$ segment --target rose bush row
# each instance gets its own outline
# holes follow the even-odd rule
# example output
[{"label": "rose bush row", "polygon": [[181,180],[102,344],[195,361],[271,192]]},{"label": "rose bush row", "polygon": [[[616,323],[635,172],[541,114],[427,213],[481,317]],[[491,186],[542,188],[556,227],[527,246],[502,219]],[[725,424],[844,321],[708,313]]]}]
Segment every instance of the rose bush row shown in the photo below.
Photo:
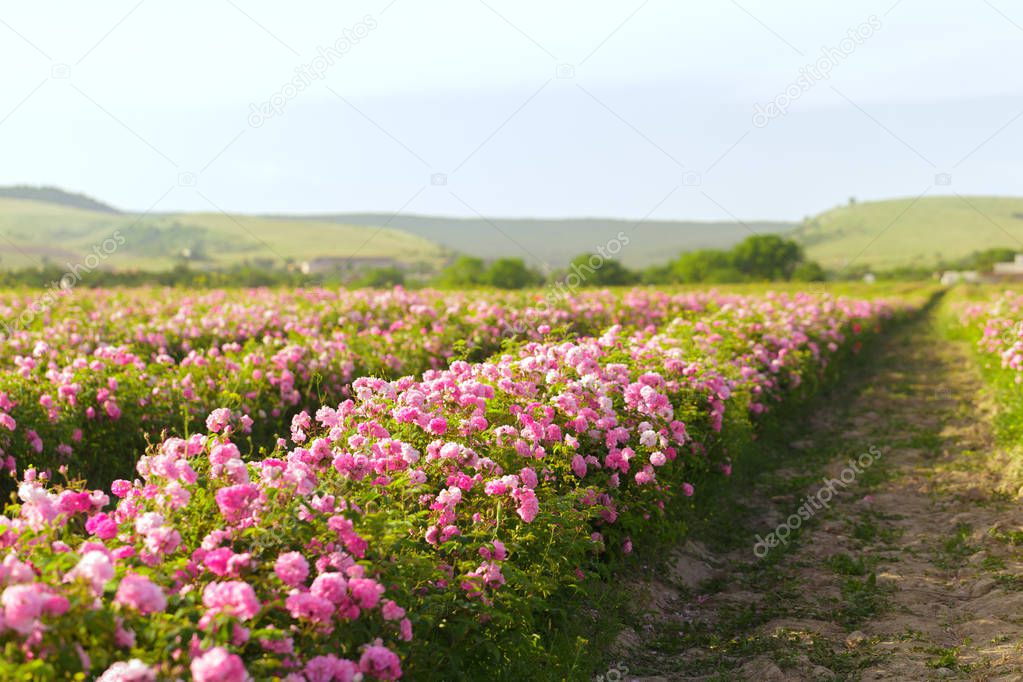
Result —
[{"label": "rose bush row", "polygon": [[[253,449],[271,442],[294,412],[348,397],[350,381],[359,376],[399,376],[444,366],[460,346],[470,354],[485,355],[497,350],[509,331],[527,339],[572,335],[563,328],[553,333],[551,323],[563,322],[566,311],[582,316],[572,326],[578,333],[598,333],[595,323],[621,323],[631,328],[651,328],[678,314],[702,315],[719,307],[743,309],[746,298],[704,292],[673,296],[653,291],[636,291],[622,295],[592,294],[560,302],[561,307],[527,314],[483,298],[459,314],[460,294],[447,301],[444,322],[425,327],[423,319],[393,320],[395,300],[410,305],[411,316],[440,313],[410,294],[372,295],[382,310],[351,315],[360,323],[391,320],[387,330],[374,326],[328,332],[323,318],[334,320],[341,314],[323,307],[303,317],[294,311],[294,301],[282,306],[287,315],[271,308],[263,310],[262,318],[291,317],[293,321],[273,324],[272,329],[287,328],[289,335],[234,341],[188,351],[178,359],[165,347],[151,348],[152,335],[135,332],[136,342],[119,345],[81,343],[70,354],[60,334],[33,337],[25,333],[4,345],[14,369],[0,375],[0,465],[13,475],[19,463],[46,470],[66,463],[74,473],[101,484],[129,471],[136,452],[165,430],[189,431],[200,427],[205,414],[221,404],[251,415],[255,422],[247,432]],[[226,306],[214,317],[207,309],[192,322],[183,315],[195,312],[186,304],[174,317],[174,324],[243,335],[267,330],[256,326],[248,306]],[[109,330],[109,321],[94,311],[95,333],[125,341]],[[103,309],[114,319],[132,307],[129,302]],[[235,311],[246,324],[228,325],[222,318]],[[76,330],[77,317],[62,318]],[[86,292],[103,300],[107,292]],[[524,318],[537,324],[516,327]],[[95,336],[77,332],[79,340]],[[150,321],[159,330],[167,323]],[[66,314],[83,312],[72,306]]]},{"label": "rose bush row", "polygon": [[200,680],[286,679],[305,680],[396,679],[458,679],[514,665],[516,657],[537,656],[537,619],[556,597],[576,588],[609,557],[629,553],[646,527],[684,522],[665,514],[667,504],[699,494],[699,479],[731,472],[730,434],[748,432],[752,419],[810,385],[836,354],[853,349],[895,310],[887,303],[797,296],[736,299],[680,316],[658,330],[613,326],[597,337],[527,343],[485,362],[454,361],[449,368],[392,380],[365,377],[354,379],[348,399],[293,416],[288,433],[269,454],[247,453],[239,445],[252,417],[224,407],[207,417],[204,434],[167,438],[138,461],[135,480],[117,480],[107,493],[27,470],[19,487],[19,502],[0,524],[3,676],[47,679],[78,672],[108,680],[190,677]]},{"label": "rose bush row", "polygon": [[[993,391],[998,408],[994,423],[998,437],[1009,447],[1023,442],[1023,393],[1019,390],[1023,380],[1023,294],[1011,291],[992,294],[980,290],[971,292],[972,297],[954,301],[951,308],[956,314],[950,331],[952,337],[965,340],[974,346],[982,377]],[[983,296],[982,300],[970,300],[977,295]]]},{"label": "rose bush row", "polygon": [[706,293],[673,295],[648,290],[625,293],[595,292],[542,305],[529,295],[486,294],[470,299],[464,294],[398,291],[390,292],[258,291],[230,296],[222,292],[169,299],[179,307],[145,308],[140,292],[87,291],[68,294],[64,306],[47,311],[39,327],[18,330],[1,345],[0,366],[7,362],[8,371],[0,373],[0,467],[15,475],[19,464],[46,470],[66,463],[74,474],[102,484],[128,472],[137,452],[164,430],[189,431],[200,427],[210,409],[223,405],[252,416],[254,423],[245,429],[253,448],[270,444],[293,413],[348,397],[351,380],[360,376],[398,377],[444,366],[457,354],[482,359],[499,349],[506,339],[542,339],[556,328],[559,336],[587,335],[617,322],[637,329],[655,326],[677,313],[702,310],[730,299]]},{"label": "rose bush row", "polygon": [[311,338],[318,339],[368,337],[406,332],[410,335],[429,336],[450,353],[455,340],[491,347],[494,338],[510,335],[538,339],[537,327],[544,324],[554,328],[566,327],[574,335],[588,335],[614,323],[636,326],[660,323],[683,309],[698,309],[718,296],[702,292],[672,294],[648,289],[622,293],[589,290],[571,295],[485,291],[469,292],[407,291],[399,287],[393,290],[261,289],[193,292],[179,289],[79,290],[63,292],[51,306],[39,307],[45,299],[33,293],[0,293],[0,330],[6,343],[0,348],[0,367],[16,368],[16,357],[30,355],[39,340],[58,351],[57,362],[65,362],[103,346],[125,346],[145,357],[165,354],[179,361],[192,351],[203,351],[217,345],[275,341],[282,345]]},{"label": "rose bush row", "polygon": [[986,356],[997,360],[1001,368],[1010,372],[1015,383],[1023,383],[1023,294],[1007,291],[987,301],[966,303],[961,305],[959,322],[965,328],[974,333],[977,349]]}]

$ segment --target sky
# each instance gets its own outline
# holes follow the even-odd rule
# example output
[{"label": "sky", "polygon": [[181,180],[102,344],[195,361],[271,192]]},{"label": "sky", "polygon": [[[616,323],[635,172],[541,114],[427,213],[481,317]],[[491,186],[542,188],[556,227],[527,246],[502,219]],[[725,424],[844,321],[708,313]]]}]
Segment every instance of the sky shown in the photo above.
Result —
[{"label": "sky", "polygon": [[933,194],[1018,194],[1023,172],[1023,87],[1013,75],[1023,61],[1023,7],[1005,0],[890,0],[831,3],[797,0],[434,0],[311,1],[217,0],[107,0],[99,4],[66,1],[0,4],[0,184],[57,185],[134,211],[363,212],[511,216],[798,220],[854,198],[865,200]]}]

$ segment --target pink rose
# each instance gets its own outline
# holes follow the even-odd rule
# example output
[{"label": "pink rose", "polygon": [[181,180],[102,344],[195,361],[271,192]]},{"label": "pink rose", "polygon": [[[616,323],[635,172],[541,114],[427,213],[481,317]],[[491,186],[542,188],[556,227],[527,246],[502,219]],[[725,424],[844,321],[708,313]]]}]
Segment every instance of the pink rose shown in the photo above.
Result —
[{"label": "pink rose", "polygon": [[143,614],[149,614],[163,611],[166,607],[166,598],[162,589],[148,578],[137,574],[128,574],[122,579],[114,598],[115,603],[132,608]]},{"label": "pink rose", "polygon": [[190,667],[194,682],[246,682],[248,675],[241,658],[235,654],[231,654],[224,647],[214,647],[201,656],[193,660]]},{"label": "pink rose", "polygon": [[309,565],[306,559],[298,552],[293,551],[279,555],[276,561],[274,570],[277,577],[285,584],[292,587],[296,587],[305,581],[309,574]]}]

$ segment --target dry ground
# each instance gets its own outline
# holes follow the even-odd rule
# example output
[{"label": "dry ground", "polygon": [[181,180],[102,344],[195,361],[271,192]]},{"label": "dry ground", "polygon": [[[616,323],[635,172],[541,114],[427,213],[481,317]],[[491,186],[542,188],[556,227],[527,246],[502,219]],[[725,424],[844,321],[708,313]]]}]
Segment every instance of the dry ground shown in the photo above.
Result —
[{"label": "dry ground", "polygon": [[[1018,476],[992,439],[989,409],[968,348],[942,337],[928,316],[901,329],[871,349],[875,360],[814,408],[809,422],[784,445],[794,464],[762,477],[755,491],[695,534],[665,562],[650,566],[634,592],[627,626],[614,644],[619,679],[642,680],[1023,680],[1023,550],[1023,506],[1017,498]],[[852,458],[873,449],[881,455],[846,488],[836,487],[837,497],[802,526],[789,543],[770,549],[762,559],[752,552],[758,535],[765,536],[821,488],[821,476],[838,477]]]}]

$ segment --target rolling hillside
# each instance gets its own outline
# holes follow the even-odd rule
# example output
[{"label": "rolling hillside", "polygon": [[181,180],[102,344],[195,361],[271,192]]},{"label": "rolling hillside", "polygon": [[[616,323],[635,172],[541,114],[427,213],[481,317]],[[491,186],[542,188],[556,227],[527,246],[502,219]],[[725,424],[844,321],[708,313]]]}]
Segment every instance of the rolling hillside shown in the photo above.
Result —
[{"label": "rolling hillside", "polygon": [[638,221],[592,218],[570,219],[473,219],[409,215],[395,216],[379,214],[312,215],[309,219],[359,225],[379,225],[385,223],[458,252],[486,259],[509,256],[525,258],[533,267],[541,267],[545,263],[555,268],[567,265],[572,258],[583,253],[592,253],[623,231],[631,241],[618,256],[626,266],[637,268],[663,263],[684,251],[701,248],[728,248],[752,233],[784,233],[793,229],[795,224],[782,222],[750,221],[744,225],[732,222],[658,221]]},{"label": "rolling hillside", "polygon": [[[165,269],[183,261],[197,269],[222,267],[246,261],[268,261],[281,266],[288,258],[300,262],[318,258],[365,259],[389,258],[406,263],[424,263],[435,267],[444,256],[443,250],[433,243],[399,230],[304,220],[204,213],[140,216],[83,209],[33,200],[0,198],[0,269],[37,266],[47,261],[60,265],[78,263],[96,247],[103,251],[103,243],[118,233],[124,238],[113,254],[104,259],[102,266],[121,270],[136,269]],[[114,243],[107,241],[107,248],[114,248]]]},{"label": "rolling hillside", "polygon": [[83,209],[107,213],[120,213],[115,209],[108,205],[83,194],[73,193],[54,187],[39,187],[22,185],[7,187],[0,187],[0,199],[24,199],[48,203],[66,207]]},{"label": "rolling hillside", "polygon": [[844,206],[820,214],[792,232],[791,236],[804,245],[808,255],[830,269],[866,264],[879,269],[908,265],[932,266],[942,260],[951,261],[994,246],[1023,249],[1023,198],[970,196],[936,196],[861,203]]},{"label": "rolling hillside", "polygon": [[931,266],[993,247],[1023,248],[1023,198],[938,196],[851,204],[827,211],[799,225],[781,222],[750,222],[632,221],[608,219],[479,219],[373,214],[261,216],[190,213],[140,215],[122,212],[91,198],[53,188],[0,187],[0,269],[19,268],[49,263],[77,263],[117,231],[124,240],[102,266],[117,269],[164,269],[183,262],[197,269],[221,268],[246,261],[277,265],[321,259],[354,260],[354,268],[385,264],[389,260],[436,270],[456,252],[491,259],[505,256],[522,257],[534,267],[564,267],[572,257],[601,248],[621,232],[630,238],[618,257],[629,267],[639,268],[668,261],[683,251],[700,248],[728,248],[753,232],[785,234],[802,243],[809,257],[834,271],[849,266],[882,269],[906,265]]}]

